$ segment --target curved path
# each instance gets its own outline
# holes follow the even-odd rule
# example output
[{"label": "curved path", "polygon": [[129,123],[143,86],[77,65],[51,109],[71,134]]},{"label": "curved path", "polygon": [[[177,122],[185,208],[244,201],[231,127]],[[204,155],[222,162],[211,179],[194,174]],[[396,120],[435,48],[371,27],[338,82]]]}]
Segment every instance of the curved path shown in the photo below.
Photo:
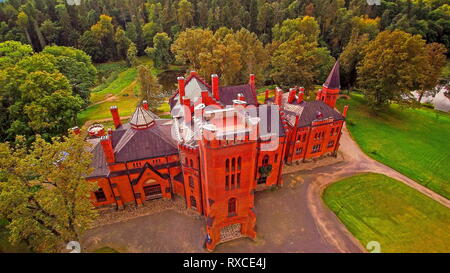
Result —
[{"label": "curved path", "polygon": [[400,181],[422,193],[450,209],[450,200],[432,191],[389,167],[365,155],[358,145],[351,137],[346,127],[344,127],[342,133],[340,151],[343,153],[344,161],[338,168],[311,171],[316,175],[312,182],[308,184],[307,193],[308,207],[319,231],[327,242],[335,246],[341,252],[354,252],[355,245],[364,251],[360,244],[332,212],[326,206],[322,199],[323,190],[329,185],[341,179],[361,173],[369,172],[380,173]]}]

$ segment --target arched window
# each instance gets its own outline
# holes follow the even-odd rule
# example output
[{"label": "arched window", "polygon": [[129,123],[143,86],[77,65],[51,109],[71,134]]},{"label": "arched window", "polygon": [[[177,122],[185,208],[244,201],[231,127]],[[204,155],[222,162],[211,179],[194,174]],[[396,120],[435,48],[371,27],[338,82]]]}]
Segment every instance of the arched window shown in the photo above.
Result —
[{"label": "arched window", "polygon": [[236,215],[236,198],[230,198],[228,202],[228,212],[229,216],[233,216]]},{"label": "arched window", "polygon": [[242,161],[241,157],[238,157],[238,164],[237,162],[238,166],[238,170],[241,170],[241,161]]},{"label": "arched window", "polygon": [[270,156],[266,155],[263,157],[262,164],[264,165],[268,165],[269,163],[269,157]]},{"label": "arched window", "polygon": [[234,157],[232,160],[232,165],[231,163],[232,167],[232,171],[235,171],[236,161],[236,160]]},{"label": "arched window", "polygon": [[241,188],[240,187],[241,174],[239,172],[237,175],[237,188]]},{"label": "arched window", "polygon": [[190,166],[193,167],[194,167],[193,161],[194,160],[190,159]]},{"label": "arched window", "polygon": [[194,196],[190,196],[190,201],[191,207],[196,208],[197,208],[196,204],[196,200]]},{"label": "arched window", "polygon": [[229,172],[230,170],[230,163],[229,159],[226,159],[226,165],[225,163],[226,167],[226,172]]}]

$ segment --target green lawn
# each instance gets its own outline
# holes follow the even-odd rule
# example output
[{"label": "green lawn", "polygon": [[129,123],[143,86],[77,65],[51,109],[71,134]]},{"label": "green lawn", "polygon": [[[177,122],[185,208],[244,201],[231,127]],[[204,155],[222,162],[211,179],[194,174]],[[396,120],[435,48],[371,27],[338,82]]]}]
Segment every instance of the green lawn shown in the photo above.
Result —
[{"label": "green lawn", "polygon": [[387,165],[445,197],[450,199],[450,115],[426,108],[414,109],[402,109],[397,105],[391,105],[387,111],[379,116],[375,116],[369,112],[362,95],[352,94],[350,99],[338,99],[338,108],[342,109],[344,105],[349,104],[349,109],[347,119],[347,126],[352,136],[367,155]]},{"label": "green lawn", "polygon": [[325,190],[323,198],[328,207],[333,211],[355,237],[365,246],[371,241],[378,241],[381,246],[381,252],[450,252],[450,210],[426,196],[398,181],[380,174],[360,174],[334,183]]},{"label": "green lawn", "polygon": [[97,103],[106,99],[110,96],[119,94],[124,89],[134,82],[136,80],[137,72],[136,68],[128,68],[128,69],[120,73],[116,79],[103,89],[96,91],[92,91],[90,99],[92,104]]}]

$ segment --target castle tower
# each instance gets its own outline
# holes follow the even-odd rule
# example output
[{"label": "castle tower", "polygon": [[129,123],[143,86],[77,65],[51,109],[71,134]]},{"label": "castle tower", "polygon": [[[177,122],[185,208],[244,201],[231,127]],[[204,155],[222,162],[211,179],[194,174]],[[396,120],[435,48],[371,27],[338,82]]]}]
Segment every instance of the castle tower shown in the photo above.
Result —
[{"label": "castle tower", "polygon": [[340,69],[339,61],[336,61],[336,62],[331,71],[327,79],[323,85],[323,89],[319,90],[318,94],[317,92],[316,100],[321,100],[323,101],[331,107],[334,108],[336,103],[337,98],[340,90],[340,78],[339,67]]},{"label": "castle tower", "polygon": [[[207,237],[205,241],[205,247],[209,250],[213,250],[217,244],[243,236],[252,238],[256,237],[255,227],[256,221],[256,216],[254,212],[254,196],[255,184],[254,175],[256,170],[257,142],[251,135],[257,131],[258,123],[257,118],[247,119],[241,116],[236,116],[237,112],[230,111],[230,116],[226,119],[225,126],[210,124],[203,127],[203,137],[199,142],[200,150],[200,158],[202,169],[202,187],[205,204],[204,212],[207,219]],[[229,126],[230,122],[238,126]]]}]

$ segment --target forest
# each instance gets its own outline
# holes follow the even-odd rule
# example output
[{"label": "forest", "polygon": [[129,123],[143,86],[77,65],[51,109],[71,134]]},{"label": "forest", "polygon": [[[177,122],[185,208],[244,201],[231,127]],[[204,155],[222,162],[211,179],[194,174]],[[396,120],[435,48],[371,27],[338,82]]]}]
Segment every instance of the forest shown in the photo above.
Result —
[{"label": "forest", "polygon": [[[1,112],[0,140],[13,140],[17,134],[28,136],[31,142],[38,133],[46,139],[60,135],[72,126],[77,125],[77,113],[89,105],[91,88],[100,83],[94,64],[125,60],[129,66],[139,66],[140,82],[142,97],[153,101],[152,106],[158,107],[157,93],[163,91],[149,72],[153,67],[163,72],[173,63],[197,71],[207,80],[212,73],[219,74],[224,85],[246,83],[249,73],[256,74],[259,86],[276,84],[284,88],[300,84],[312,92],[315,85],[323,83],[334,62],[340,59],[342,89],[362,88],[375,109],[401,97],[412,90],[418,90],[423,94],[431,92],[441,78],[441,70],[445,66],[447,49],[450,45],[450,0],[405,0],[381,1],[380,5],[371,4],[363,0],[282,0],[278,1],[264,0],[239,1],[235,0],[91,0],[68,1],[58,0],[6,0],[0,4],[0,84]],[[138,56],[148,56],[152,61],[152,67],[144,67],[137,62]],[[390,80],[388,75],[397,75],[397,81]],[[378,73],[379,77],[372,77],[373,73]]]}]

